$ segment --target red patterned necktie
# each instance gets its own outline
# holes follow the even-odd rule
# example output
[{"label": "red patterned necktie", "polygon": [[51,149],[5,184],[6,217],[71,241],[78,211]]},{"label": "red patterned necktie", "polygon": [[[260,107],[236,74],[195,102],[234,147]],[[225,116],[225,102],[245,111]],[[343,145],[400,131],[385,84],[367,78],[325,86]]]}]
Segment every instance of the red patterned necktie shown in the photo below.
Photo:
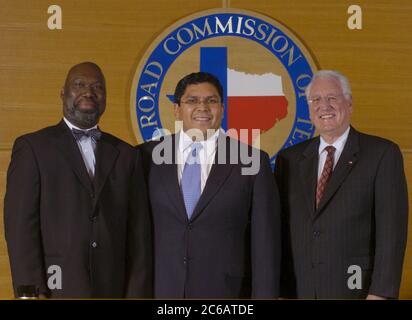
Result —
[{"label": "red patterned necktie", "polygon": [[334,154],[336,150],[336,148],[332,146],[328,146],[323,150],[326,150],[328,154],[320,177],[317,184],[316,197],[316,208],[318,208],[320,201],[321,200],[325,190],[327,184],[330,178],[333,168],[334,158]]}]

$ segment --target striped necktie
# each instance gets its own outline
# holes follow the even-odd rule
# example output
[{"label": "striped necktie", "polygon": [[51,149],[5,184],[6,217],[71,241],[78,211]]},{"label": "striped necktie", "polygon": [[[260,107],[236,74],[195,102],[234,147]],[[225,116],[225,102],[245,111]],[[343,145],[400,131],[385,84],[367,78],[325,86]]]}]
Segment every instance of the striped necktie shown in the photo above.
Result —
[{"label": "striped necktie", "polygon": [[316,207],[317,209],[322,198],[327,184],[330,179],[332,173],[334,160],[334,154],[336,150],[336,148],[332,146],[328,146],[323,150],[326,150],[328,154],[323,168],[322,173],[317,184],[316,197]]}]

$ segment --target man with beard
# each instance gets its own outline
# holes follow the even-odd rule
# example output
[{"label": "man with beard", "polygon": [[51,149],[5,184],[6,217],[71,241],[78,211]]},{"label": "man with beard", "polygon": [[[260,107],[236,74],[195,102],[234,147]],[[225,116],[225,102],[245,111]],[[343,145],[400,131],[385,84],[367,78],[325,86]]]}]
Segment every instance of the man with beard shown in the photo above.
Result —
[{"label": "man with beard", "polygon": [[139,154],[128,144],[109,134],[99,130],[97,124],[105,110],[106,102],[105,80],[101,70],[95,63],[85,62],[71,67],[61,92],[64,118],[56,125],[16,138],[7,177],[7,188],[4,207],[5,232],[10,260],[15,296],[37,295],[55,298],[151,297],[151,238],[146,193]]}]

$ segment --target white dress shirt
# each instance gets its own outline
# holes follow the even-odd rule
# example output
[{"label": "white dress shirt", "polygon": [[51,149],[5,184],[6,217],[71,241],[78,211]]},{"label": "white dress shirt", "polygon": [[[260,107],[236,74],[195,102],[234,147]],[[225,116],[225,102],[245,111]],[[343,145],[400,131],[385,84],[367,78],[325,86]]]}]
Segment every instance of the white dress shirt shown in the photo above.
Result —
[{"label": "white dress shirt", "polygon": [[[95,165],[96,161],[95,156],[95,150],[96,146],[94,141],[93,141],[91,137],[88,137],[84,136],[80,141],[76,140],[78,146],[85,164],[87,170],[90,177],[94,177],[95,171]],[[74,128],[79,130],[88,131],[97,128],[97,124],[93,127],[86,129],[82,129],[77,127],[72,124],[64,117],[63,119],[71,131]]]},{"label": "white dress shirt", "polygon": [[318,172],[318,179],[319,181],[326,159],[327,155],[327,151],[324,149],[328,146],[332,146],[335,147],[334,159],[333,168],[334,169],[341,155],[349,134],[350,128],[349,126],[346,131],[332,144],[330,144],[326,143],[324,139],[320,137],[319,153]]},{"label": "white dress shirt", "polygon": [[[207,140],[197,142],[203,145],[199,152],[199,157],[201,168],[201,192],[203,192],[205,186],[213,164],[214,164],[217,145],[217,139],[219,135],[220,129]],[[178,134],[179,134],[177,157],[177,161],[178,179],[180,185],[182,177],[185,164],[191,150],[191,147],[194,142],[192,140],[182,129]]]}]

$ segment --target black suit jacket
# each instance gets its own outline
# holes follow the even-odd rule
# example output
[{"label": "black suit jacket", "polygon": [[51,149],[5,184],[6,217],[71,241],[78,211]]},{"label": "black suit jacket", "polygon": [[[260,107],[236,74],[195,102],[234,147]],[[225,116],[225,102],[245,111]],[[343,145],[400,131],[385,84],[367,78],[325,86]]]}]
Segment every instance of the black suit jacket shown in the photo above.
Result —
[{"label": "black suit jacket", "polygon": [[[147,199],[140,157],[130,145],[106,133],[102,133],[101,139],[97,143],[95,177],[93,183],[88,175],[80,151],[72,134],[65,123],[61,121],[57,126],[52,126],[16,139],[8,172],[4,211],[5,231],[15,292],[20,285],[36,285],[42,293],[51,297],[68,298],[97,297],[146,297],[151,295],[151,237]],[[62,272],[62,289],[49,290],[48,279],[53,273],[48,274],[49,266],[58,265]]]},{"label": "black suit jacket", "polygon": [[[384,139],[360,133],[351,127],[346,144],[330,179],[318,209],[315,209],[315,197],[317,178],[319,137],[307,141],[282,151],[277,158],[275,174],[280,190],[282,209],[283,232],[282,295],[289,297],[308,298],[365,298],[368,293],[390,298],[394,298],[398,296],[407,236],[407,218],[408,210],[406,180],[404,175],[402,155],[397,145]],[[358,265],[362,272],[362,289],[349,289],[347,281],[352,274],[347,269],[352,265]]]},{"label": "black suit jacket", "polygon": [[[199,201],[190,220],[187,216],[181,191],[178,180],[176,163],[156,165],[152,160],[152,152],[159,142],[149,142],[139,146],[142,151],[154,226],[155,296],[159,298],[202,298],[277,297],[279,288],[280,250],[280,212],[278,192],[270,167],[268,155],[260,150],[260,171],[255,175],[241,175],[242,163],[232,164],[228,163],[229,151],[226,155],[226,164],[217,164],[220,151],[218,147],[215,161]],[[239,143],[223,135],[218,140],[229,149],[230,144]],[[172,142],[172,153],[175,154],[174,135],[168,137]],[[239,162],[239,154],[233,159]]]}]

